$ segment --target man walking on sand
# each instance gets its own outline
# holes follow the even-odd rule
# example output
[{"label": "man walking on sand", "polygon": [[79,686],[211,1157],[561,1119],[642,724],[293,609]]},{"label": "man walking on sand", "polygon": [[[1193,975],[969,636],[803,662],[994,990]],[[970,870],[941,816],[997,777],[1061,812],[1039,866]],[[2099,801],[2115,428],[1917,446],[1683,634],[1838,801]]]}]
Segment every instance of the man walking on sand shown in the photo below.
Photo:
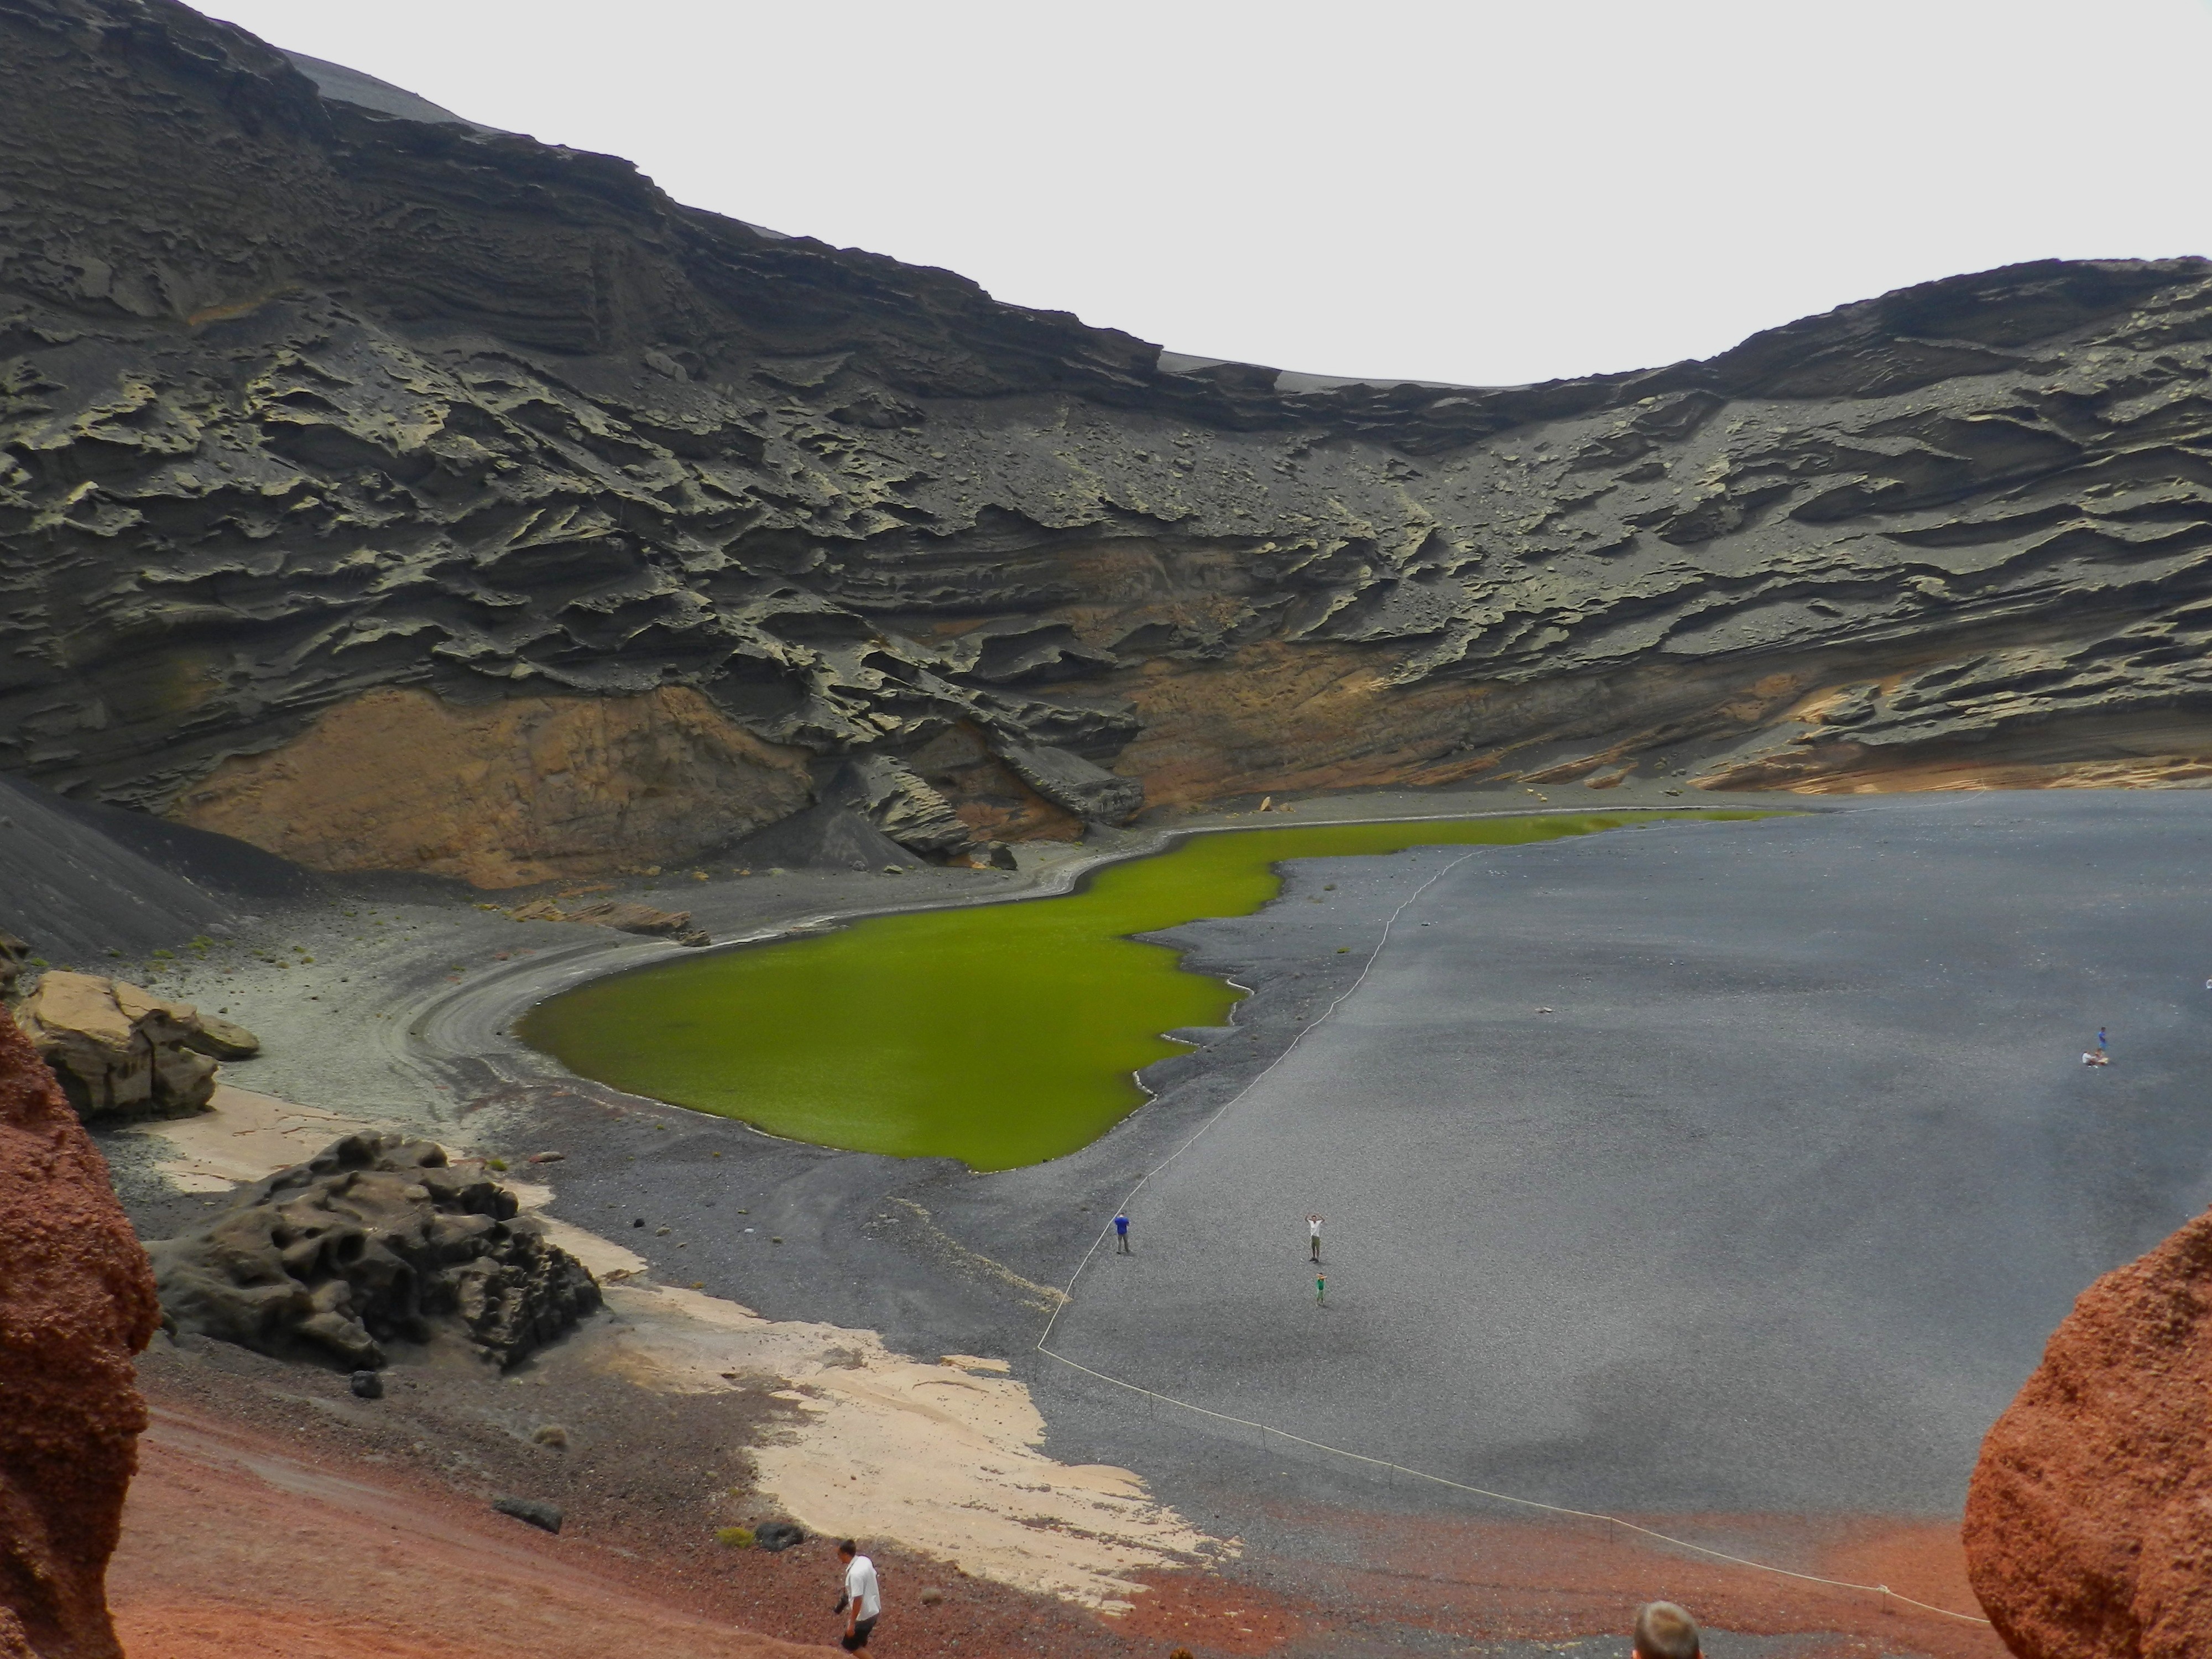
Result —
[{"label": "man walking on sand", "polygon": [[1113,1220],[1117,1237],[1117,1254],[1132,1254],[1128,1241],[1129,1220],[1125,1212],[1118,1212]]},{"label": "man walking on sand", "polygon": [[1323,1217],[1317,1213],[1310,1213],[1307,1218],[1310,1231],[1311,1261],[1317,1263],[1321,1261],[1321,1242]]},{"label": "man walking on sand", "polygon": [[848,1627],[840,1644],[848,1652],[856,1652],[865,1647],[880,1615],[880,1597],[877,1575],[871,1559],[857,1553],[856,1542],[848,1539],[839,1544],[837,1554],[844,1567],[843,1589],[835,1611],[848,1613]]}]

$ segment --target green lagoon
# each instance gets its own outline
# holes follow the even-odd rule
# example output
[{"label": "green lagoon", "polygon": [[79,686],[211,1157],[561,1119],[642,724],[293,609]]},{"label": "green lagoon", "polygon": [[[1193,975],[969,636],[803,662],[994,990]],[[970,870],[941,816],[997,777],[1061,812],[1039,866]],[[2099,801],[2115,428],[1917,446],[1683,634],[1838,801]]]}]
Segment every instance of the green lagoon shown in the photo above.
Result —
[{"label": "green lagoon", "polygon": [[[1243,994],[1220,980],[1181,970],[1176,951],[1128,938],[1203,918],[1247,915],[1277,896],[1280,860],[1394,853],[1420,845],[1512,845],[1681,818],[1748,818],[1765,815],[1742,811],[1556,815],[1260,829],[1195,834],[1158,854],[1103,867],[1066,896],[876,916],[837,930],[672,963],[592,982],[542,1004],[520,1024],[521,1036],[577,1073],[634,1093],[747,1121],[784,1138],[896,1156],[951,1156],[981,1171],[1013,1168],[1066,1154],[1094,1140],[1146,1098],[1132,1073],[1189,1046],[1160,1035],[1174,1028],[1223,1024]],[[1372,923],[1348,927],[1338,944],[1363,953],[1374,944]]]}]

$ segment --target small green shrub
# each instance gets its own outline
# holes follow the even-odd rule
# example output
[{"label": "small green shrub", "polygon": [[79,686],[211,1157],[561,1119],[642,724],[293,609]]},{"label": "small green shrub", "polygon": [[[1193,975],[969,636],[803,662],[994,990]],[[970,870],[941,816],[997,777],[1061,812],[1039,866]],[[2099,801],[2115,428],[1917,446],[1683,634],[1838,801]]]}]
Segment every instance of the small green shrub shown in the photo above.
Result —
[{"label": "small green shrub", "polygon": [[741,1525],[719,1528],[714,1534],[717,1542],[726,1547],[739,1549],[753,1548],[756,1541],[755,1534],[751,1528]]},{"label": "small green shrub", "polygon": [[491,1170],[502,1172],[507,1170],[508,1164],[504,1159],[497,1158],[486,1158],[486,1167]]}]

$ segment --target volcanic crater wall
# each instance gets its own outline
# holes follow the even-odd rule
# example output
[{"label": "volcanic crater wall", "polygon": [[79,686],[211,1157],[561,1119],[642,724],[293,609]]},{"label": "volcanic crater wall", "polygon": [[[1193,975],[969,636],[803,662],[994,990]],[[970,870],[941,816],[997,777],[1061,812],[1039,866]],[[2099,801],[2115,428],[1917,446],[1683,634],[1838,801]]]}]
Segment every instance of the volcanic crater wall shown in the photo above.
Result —
[{"label": "volcanic crater wall", "polygon": [[[2201,260],[2041,264],[1923,285],[1770,331],[1712,361],[1518,389],[1318,382],[1248,365],[1179,363],[1128,336],[995,302],[968,281],[682,208],[621,161],[327,99],[283,53],[167,0],[0,0],[0,766],[68,794],[160,811],[328,868],[425,868],[498,885],[689,857],[793,812],[866,760],[869,815],[911,845],[1080,833],[1084,821],[1249,793],[1514,776],[1606,782],[1656,754],[1692,758],[1704,784],[1820,790],[1967,783],[2194,782],[2211,775],[2212,266]],[[440,777],[383,791],[421,755]]]}]

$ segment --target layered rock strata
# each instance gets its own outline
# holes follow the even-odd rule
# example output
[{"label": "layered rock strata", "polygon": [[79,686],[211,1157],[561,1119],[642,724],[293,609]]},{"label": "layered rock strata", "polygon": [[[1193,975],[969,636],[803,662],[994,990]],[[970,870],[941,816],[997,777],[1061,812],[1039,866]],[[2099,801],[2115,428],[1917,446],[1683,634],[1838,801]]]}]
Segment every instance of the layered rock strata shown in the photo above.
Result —
[{"label": "layered rock strata", "polygon": [[350,1369],[384,1366],[392,1344],[455,1343],[498,1365],[512,1364],[555,1339],[600,1304],[592,1275],[520,1213],[515,1196],[484,1175],[453,1169],[436,1143],[367,1133],[345,1137],[311,1159],[245,1189],[203,1231],[149,1244],[165,1316],[173,1327],[284,1357],[318,1358]]},{"label": "layered rock strata", "polygon": [[187,1115],[205,1109],[214,1093],[219,1059],[243,1059],[258,1052],[258,1041],[242,1027],[199,1013],[192,1006],[166,1000],[131,983],[58,969],[46,973],[15,1012],[15,1021],[52,1072],[79,1116],[94,1123]]},{"label": "layered rock strata", "polygon": [[0,1656],[7,1659],[120,1659],[104,1598],[104,1571],[118,1535],[125,1492],[136,1466],[136,1439],[148,1420],[130,1363],[156,1328],[158,1312],[148,1261],[111,1189],[106,1166],[46,1068],[11,1021],[0,1018]]},{"label": "layered rock strata", "polygon": [[2045,263],[1923,285],[1765,333],[1711,361],[1516,389],[1334,382],[1184,359],[1066,316],[1000,305],[963,279],[682,208],[619,161],[344,101],[254,39],[163,0],[0,0],[0,587],[16,621],[0,643],[0,765],[75,794],[170,813],[327,867],[434,869],[492,885],[691,857],[824,798],[930,856],[1234,794],[1539,775],[1601,782],[1663,764],[1712,787],[2203,781],[2211,754],[2212,267],[2199,260]]},{"label": "layered rock strata", "polygon": [[2154,1251],[2093,1284],[2050,1340],[2041,1364],[1988,1435],[1969,1491],[1964,1535],[1973,1588],[2008,1646],[2023,1659],[2192,1659],[2212,1650],[2212,1425],[2204,1407],[2212,1392],[2212,1213],[2189,1223]]}]

